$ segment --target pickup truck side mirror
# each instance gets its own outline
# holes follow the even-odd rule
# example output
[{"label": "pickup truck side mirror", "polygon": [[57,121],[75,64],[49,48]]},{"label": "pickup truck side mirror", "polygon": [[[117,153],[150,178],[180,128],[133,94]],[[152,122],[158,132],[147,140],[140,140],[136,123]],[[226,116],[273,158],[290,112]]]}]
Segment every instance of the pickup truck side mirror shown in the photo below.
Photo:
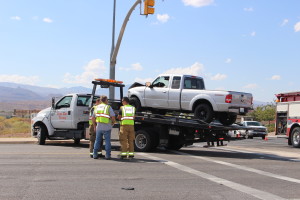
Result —
[{"label": "pickup truck side mirror", "polygon": [[150,87],[151,89],[151,82],[147,82],[145,83],[146,87]]}]

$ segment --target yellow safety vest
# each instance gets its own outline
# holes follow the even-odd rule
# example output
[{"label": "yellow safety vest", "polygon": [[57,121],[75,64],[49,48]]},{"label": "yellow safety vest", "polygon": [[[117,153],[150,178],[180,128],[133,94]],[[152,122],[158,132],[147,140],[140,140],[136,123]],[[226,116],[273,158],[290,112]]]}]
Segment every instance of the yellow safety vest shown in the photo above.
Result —
[{"label": "yellow safety vest", "polygon": [[126,105],[121,107],[122,111],[121,125],[134,125],[134,119],[135,111],[135,107],[134,107],[130,105]]},{"label": "yellow safety vest", "polygon": [[97,106],[96,104],[95,106],[94,106],[90,109],[89,116],[89,125],[92,125],[93,124],[92,120],[93,114]]},{"label": "yellow safety vest", "polygon": [[109,105],[102,103],[101,104],[97,106],[96,111],[94,111],[95,113],[96,118],[96,122],[102,123],[106,123],[107,124],[111,122],[110,117],[110,112],[109,114],[110,107]]}]

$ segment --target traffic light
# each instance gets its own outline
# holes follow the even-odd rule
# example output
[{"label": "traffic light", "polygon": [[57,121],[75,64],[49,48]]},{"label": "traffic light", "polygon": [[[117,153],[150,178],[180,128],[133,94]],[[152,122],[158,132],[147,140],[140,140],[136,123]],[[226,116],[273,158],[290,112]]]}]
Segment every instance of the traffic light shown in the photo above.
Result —
[{"label": "traffic light", "polygon": [[144,3],[144,15],[153,14],[154,14],[155,8],[153,8],[155,4],[155,0],[145,0]]}]

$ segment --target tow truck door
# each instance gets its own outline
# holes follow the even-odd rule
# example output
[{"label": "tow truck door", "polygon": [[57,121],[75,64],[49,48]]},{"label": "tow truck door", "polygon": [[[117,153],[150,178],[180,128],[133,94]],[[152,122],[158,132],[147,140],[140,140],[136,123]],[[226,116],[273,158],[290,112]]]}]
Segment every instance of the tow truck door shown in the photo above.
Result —
[{"label": "tow truck door", "polygon": [[66,96],[61,99],[55,104],[54,108],[52,108],[50,116],[50,122],[55,129],[72,129],[73,124],[72,113],[72,103],[73,97],[71,96]]},{"label": "tow truck door", "polygon": [[160,77],[159,77],[154,81],[150,87],[146,87],[145,92],[145,103],[147,107],[160,108],[167,108],[168,106],[169,86],[169,81],[170,77],[168,76],[162,76]]}]

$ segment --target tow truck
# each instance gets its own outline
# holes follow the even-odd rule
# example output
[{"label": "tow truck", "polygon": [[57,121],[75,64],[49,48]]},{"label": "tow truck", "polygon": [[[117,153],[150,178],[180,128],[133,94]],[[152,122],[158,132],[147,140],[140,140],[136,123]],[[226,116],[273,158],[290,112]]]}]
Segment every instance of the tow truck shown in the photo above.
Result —
[{"label": "tow truck", "polygon": [[[224,145],[223,141],[230,141],[229,130],[252,129],[246,127],[230,125],[231,126],[225,126],[220,123],[213,122],[207,123],[191,116],[187,115],[176,115],[171,113],[164,115],[155,114],[148,112],[138,112],[135,118],[135,129],[136,135],[134,144],[136,151],[145,152],[152,151],[158,146],[170,149],[177,150],[184,146],[191,145],[198,142],[207,142],[207,146],[213,146],[215,142],[219,145]],[[38,138],[38,145],[44,145],[47,139],[53,140],[62,139],[73,139],[78,144],[83,139],[89,139],[88,128],[89,109],[98,96],[96,95],[97,87],[104,88],[115,87],[120,89],[119,99],[109,99],[109,103],[117,114],[120,108],[123,95],[123,89],[125,85],[118,81],[107,79],[98,79],[92,81],[93,87],[91,94],[74,94],[66,95],[56,102],[52,99],[52,106],[40,112],[32,120],[32,136]],[[114,128],[119,128],[119,124],[115,124]],[[82,102],[79,100],[85,100]]]}]

